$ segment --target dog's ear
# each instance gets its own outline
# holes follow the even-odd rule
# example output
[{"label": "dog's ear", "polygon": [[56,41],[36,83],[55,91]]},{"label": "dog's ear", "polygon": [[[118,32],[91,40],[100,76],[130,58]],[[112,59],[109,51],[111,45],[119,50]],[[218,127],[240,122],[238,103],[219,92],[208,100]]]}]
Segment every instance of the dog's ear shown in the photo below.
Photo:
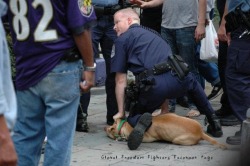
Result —
[{"label": "dog's ear", "polygon": [[106,131],[106,132],[108,136],[109,137],[115,140],[117,138],[115,137],[116,131],[115,133],[116,130],[114,126],[114,125],[110,126],[109,126]]}]

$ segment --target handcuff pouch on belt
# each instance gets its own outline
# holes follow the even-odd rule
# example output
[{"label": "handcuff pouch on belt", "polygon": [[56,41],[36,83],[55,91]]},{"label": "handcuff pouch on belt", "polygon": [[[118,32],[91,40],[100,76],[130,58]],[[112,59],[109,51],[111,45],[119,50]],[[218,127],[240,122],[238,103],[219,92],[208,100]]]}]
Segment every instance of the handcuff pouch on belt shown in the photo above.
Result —
[{"label": "handcuff pouch on belt", "polygon": [[189,73],[189,65],[188,67],[187,63],[185,63],[181,56],[177,55],[170,55],[169,58],[169,63],[171,67],[175,72],[181,80],[185,78],[184,77]]},{"label": "handcuff pouch on belt", "polygon": [[248,12],[243,12],[240,7],[242,6],[237,6],[235,10],[229,13],[225,16],[226,23],[225,27],[227,32],[231,32],[235,30],[241,26],[239,25],[241,25],[245,26],[250,32],[250,11]]}]

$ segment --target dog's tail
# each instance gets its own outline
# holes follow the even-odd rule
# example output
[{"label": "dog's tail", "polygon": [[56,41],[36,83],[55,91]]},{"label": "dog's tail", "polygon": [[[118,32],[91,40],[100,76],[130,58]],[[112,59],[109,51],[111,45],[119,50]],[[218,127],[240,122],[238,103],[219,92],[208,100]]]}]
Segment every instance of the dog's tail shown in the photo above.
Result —
[{"label": "dog's tail", "polygon": [[207,141],[216,146],[222,149],[227,149],[227,146],[223,144],[220,143],[205,133],[202,134],[202,139]]}]

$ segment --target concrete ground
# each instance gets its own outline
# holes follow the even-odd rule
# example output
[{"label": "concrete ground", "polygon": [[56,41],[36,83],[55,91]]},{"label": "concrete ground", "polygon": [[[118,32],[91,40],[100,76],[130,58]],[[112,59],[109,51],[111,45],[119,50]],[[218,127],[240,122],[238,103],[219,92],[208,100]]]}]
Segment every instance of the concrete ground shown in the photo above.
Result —
[{"label": "concrete ground", "polygon": [[[128,149],[126,142],[121,141],[121,142],[113,140],[107,137],[104,131],[104,127],[106,126],[106,106],[105,104],[106,96],[103,85],[102,87],[96,87],[91,90],[92,94],[88,114],[89,112],[88,121],[90,129],[89,133],[80,132],[76,132],[74,143],[72,150],[71,166],[107,166],[111,165],[120,166],[154,166],[158,165],[171,166],[225,166],[239,166],[240,146],[232,146],[228,145],[228,150],[223,150],[218,148],[205,141],[201,141],[198,145],[192,146],[182,146],[170,144],[165,142],[143,143],[141,145],[137,150],[132,151]],[[226,138],[232,135],[239,130],[239,125],[235,126],[223,126],[224,135],[220,138],[215,138],[220,142],[226,144]],[[211,101],[212,106],[216,111],[220,106],[220,96]],[[189,110],[178,105],[176,110],[176,114],[181,115],[185,115]],[[204,115],[194,118],[201,123],[205,131],[204,120]],[[211,92],[211,86],[206,86],[206,93]],[[42,165],[43,156],[42,154],[40,165]]]}]

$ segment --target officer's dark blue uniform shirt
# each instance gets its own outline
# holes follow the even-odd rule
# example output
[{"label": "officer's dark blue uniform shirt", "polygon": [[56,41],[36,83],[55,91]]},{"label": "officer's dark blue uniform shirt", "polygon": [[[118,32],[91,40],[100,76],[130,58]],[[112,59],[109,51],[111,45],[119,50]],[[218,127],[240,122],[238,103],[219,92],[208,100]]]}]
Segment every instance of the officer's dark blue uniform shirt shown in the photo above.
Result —
[{"label": "officer's dark blue uniform shirt", "polygon": [[111,68],[111,72],[127,73],[127,70],[129,70],[135,74],[135,75],[140,73],[147,69],[151,69],[156,64],[168,59],[168,56],[172,54],[170,46],[157,34],[149,30],[143,28],[137,24],[132,24],[128,30],[119,36],[116,40],[112,51]]},{"label": "officer's dark blue uniform shirt", "polygon": [[228,13],[235,10],[235,8],[239,6],[240,4],[241,6],[241,10],[245,12],[246,12],[250,10],[250,0],[227,0],[228,4]]}]

